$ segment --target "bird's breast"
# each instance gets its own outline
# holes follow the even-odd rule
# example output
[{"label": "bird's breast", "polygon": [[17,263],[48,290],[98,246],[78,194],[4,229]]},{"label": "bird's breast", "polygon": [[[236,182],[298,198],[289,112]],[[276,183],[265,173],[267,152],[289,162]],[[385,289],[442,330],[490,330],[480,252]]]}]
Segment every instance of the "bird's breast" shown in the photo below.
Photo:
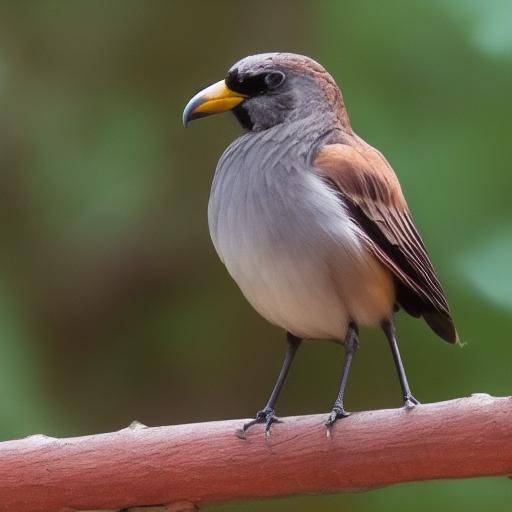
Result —
[{"label": "bird's breast", "polygon": [[[351,219],[342,201],[332,189],[308,166],[304,151],[299,147],[272,140],[265,143],[242,138],[237,140],[225,153],[219,162],[212,187],[208,212],[210,233],[218,254],[250,303],[267,320],[301,337],[343,339],[350,318],[365,324],[379,322],[392,307],[394,299],[390,278],[365,249],[357,227]],[[368,291],[371,287],[377,297],[369,301]]]}]

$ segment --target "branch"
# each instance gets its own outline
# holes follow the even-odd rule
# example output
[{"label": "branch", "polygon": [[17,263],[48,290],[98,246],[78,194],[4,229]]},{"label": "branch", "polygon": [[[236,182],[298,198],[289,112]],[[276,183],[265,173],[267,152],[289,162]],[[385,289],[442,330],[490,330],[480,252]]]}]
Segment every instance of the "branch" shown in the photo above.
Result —
[{"label": "branch", "polygon": [[147,505],[169,505],[168,510],[189,510],[206,504],[299,494],[365,490],[394,484],[421,480],[512,475],[512,397],[496,398],[479,394],[466,398],[421,406],[409,411],[398,409],[357,413],[337,423],[328,438],[324,424],[326,414],[286,418],[283,423],[274,426],[270,438],[266,439],[260,426],[250,431],[244,441],[234,435],[243,420],[236,420],[152,428],[138,424],[114,433],[65,439],[57,439],[39,435],[24,439],[0,443],[0,511],[47,512],[70,510],[115,509]]}]

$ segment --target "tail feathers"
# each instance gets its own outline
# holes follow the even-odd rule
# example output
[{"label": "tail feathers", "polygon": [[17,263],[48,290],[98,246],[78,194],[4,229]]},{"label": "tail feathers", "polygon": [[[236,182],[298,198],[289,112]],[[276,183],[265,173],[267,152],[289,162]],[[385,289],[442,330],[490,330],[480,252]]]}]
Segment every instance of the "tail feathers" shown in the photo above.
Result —
[{"label": "tail feathers", "polygon": [[459,343],[459,338],[451,316],[441,312],[424,312],[422,316],[434,332],[444,340],[450,343]]}]

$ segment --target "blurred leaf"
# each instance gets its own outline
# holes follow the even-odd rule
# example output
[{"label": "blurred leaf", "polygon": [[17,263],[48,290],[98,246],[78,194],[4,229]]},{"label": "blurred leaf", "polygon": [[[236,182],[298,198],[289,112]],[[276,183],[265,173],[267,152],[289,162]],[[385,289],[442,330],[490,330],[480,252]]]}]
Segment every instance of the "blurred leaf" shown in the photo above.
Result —
[{"label": "blurred leaf", "polygon": [[512,224],[502,226],[481,238],[475,246],[468,250],[461,258],[461,267],[468,283],[483,297],[497,306],[512,310],[512,272],[511,267],[512,245]]},{"label": "blurred leaf", "polygon": [[489,0],[485,2],[462,0],[441,0],[445,9],[449,10],[454,18],[466,18],[468,22],[472,27],[471,36],[476,47],[485,53],[491,56],[502,57],[508,57],[512,56],[512,3],[508,0]]},{"label": "blurred leaf", "polygon": [[41,363],[33,339],[27,331],[25,321],[19,305],[11,299],[12,294],[4,288],[0,288],[0,409],[1,413],[0,428],[0,435],[3,439],[36,433],[50,433],[48,429],[55,425],[59,420],[53,409],[50,413],[48,407],[48,402],[45,398]]}]

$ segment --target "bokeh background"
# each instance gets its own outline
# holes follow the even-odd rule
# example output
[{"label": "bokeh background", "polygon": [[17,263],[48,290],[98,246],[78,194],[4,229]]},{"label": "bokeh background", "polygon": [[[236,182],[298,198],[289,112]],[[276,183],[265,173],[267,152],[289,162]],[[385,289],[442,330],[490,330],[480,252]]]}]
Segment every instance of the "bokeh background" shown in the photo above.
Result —
[{"label": "bokeh background", "polygon": [[[137,418],[149,426],[251,416],[264,404],[280,366],[284,347],[284,334],[261,319],[245,301],[214,253],[207,230],[206,209],[212,175],[219,155],[240,130],[230,115],[207,119],[182,129],[181,112],[187,100],[201,87],[219,79],[233,62],[248,54],[276,50],[306,53],[323,63],[342,85],[352,122],[359,134],[386,154],[396,170],[448,294],[462,340],[468,344],[462,349],[443,343],[421,322],[399,315],[399,337],[414,393],[424,403],[477,393],[511,394],[512,273],[511,138],[512,100],[512,2],[506,0],[274,1],[48,1],[0,3],[0,437],[6,439],[40,432],[61,437],[119,429]],[[213,508],[217,511],[293,511],[479,510],[501,511],[512,502],[512,483],[504,478],[409,485],[354,495],[298,498]],[[281,415],[328,411],[336,394],[342,359],[340,346],[321,342],[303,346],[277,408]],[[385,338],[378,332],[365,331],[348,390],[347,407],[352,410],[400,406],[399,388]]]}]

